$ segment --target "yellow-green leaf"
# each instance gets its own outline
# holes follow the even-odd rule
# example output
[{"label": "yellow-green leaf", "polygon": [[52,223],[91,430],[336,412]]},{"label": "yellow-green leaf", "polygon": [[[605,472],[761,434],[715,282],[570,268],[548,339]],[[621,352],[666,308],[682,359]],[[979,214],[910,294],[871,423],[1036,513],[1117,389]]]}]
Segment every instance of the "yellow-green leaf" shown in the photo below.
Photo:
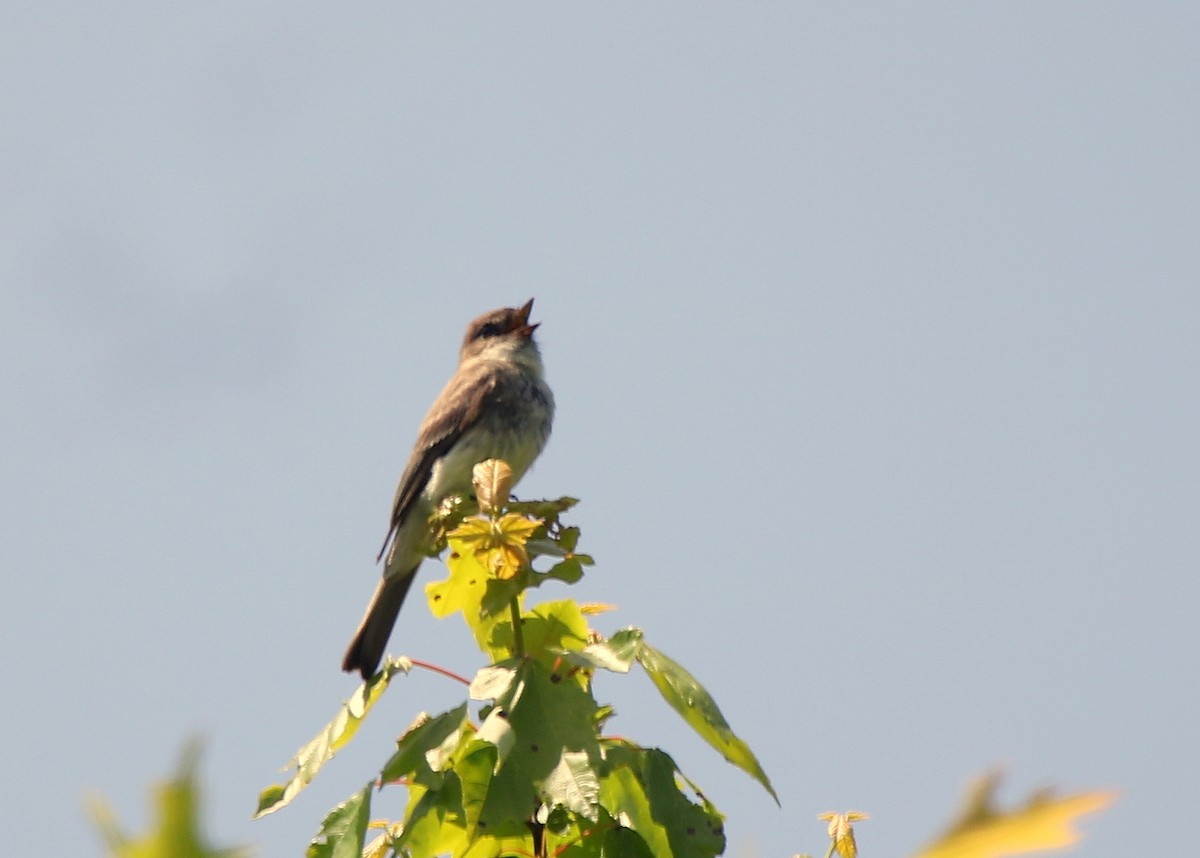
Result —
[{"label": "yellow-green leaf", "polygon": [[319,830],[306,851],[306,858],[359,858],[363,851],[369,819],[372,785],[369,783],[348,799],[340,804],[326,815]]},{"label": "yellow-green leaf", "polygon": [[664,698],[705,741],[724,755],[726,759],[755,778],[778,803],[778,798],[766,774],[747,744],[735,735],[710,694],[686,669],[641,639],[637,646],[637,658]]},{"label": "yellow-green leaf", "polygon": [[453,552],[460,555],[473,555],[490,576],[505,580],[512,578],[521,569],[530,565],[525,545],[533,533],[541,526],[541,522],[515,513],[509,513],[495,520],[479,517],[468,519],[448,535],[448,544]]},{"label": "yellow-green leaf", "polygon": [[969,793],[965,809],[958,820],[942,838],[918,854],[916,858],[999,858],[1039,851],[1059,849],[1075,844],[1081,836],[1075,825],[1080,816],[1106,808],[1116,798],[1113,792],[1092,792],[1057,798],[1043,794],[1036,795],[1023,807],[1008,811],[997,810],[994,806],[994,794],[1000,778],[994,774],[982,779]]},{"label": "yellow-green leaf", "polygon": [[393,675],[398,671],[407,672],[412,664],[405,659],[389,659],[375,676],[363,683],[342,707],[332,721],[312,740],[300,749],[284,769],[294,768],[295,772],[284,785],[272,785],[261,792],[257,812],[253,815],[256,819],[273,812],[286,805],[313,780],[322,766],[353,738],[362,721],[386,689]]}]

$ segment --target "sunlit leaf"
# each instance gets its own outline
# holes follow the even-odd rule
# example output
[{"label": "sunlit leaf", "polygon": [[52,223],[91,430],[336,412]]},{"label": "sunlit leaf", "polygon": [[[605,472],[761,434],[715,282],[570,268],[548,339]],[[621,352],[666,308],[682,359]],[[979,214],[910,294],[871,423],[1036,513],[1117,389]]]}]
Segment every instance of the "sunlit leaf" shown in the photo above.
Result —
[{"label": "sunlit leaf", "polygon": [[658,750],[614,744],[606,748],[600,792],[601,805],[620,825],[637,833],[655,858],[707,858],[723,853],[725,844],[722,818],[708,802],[696,805],[679,788],[677,767],[668,755]]},{"label": "sunlit leaf", "polygon": [[334,718],[314,739],[301,748],[285,768],[296,768],[292,776],[284,785],[274,785],[261,792],[255,819],[273,812],[286,805],[311,782],[323,765],[353,738],[363,720],[386,689],[392,677],[398,672],[407,672],[412,663],[403,659],[389,659],[378,673],[359,687]]},{"label": "sunlit leaf", "polygon": [[512,468],[501,459],[489,459],[474,466],[472,473],[472,484],[482,513],[490,514],[493,510],[504,506],[508,499],[514,482]]},{"label": "sunlit leaf", "polygon": [[465,815],[468,835],[471,840],[475,838],[494,780],[498,763],[499,751],[495,745],[476,738],[457,760],[454,769],[460,780],[462,793],[462,805]]},{"label": "sunlit leaf", "polygon": [[432,858],[448,854],[463,855],[468,841],[465,816],[462,806],[461,786],[457,774],[449,772],[436,790],[430,790],[417,786],[409,788],[409,802],[405,818],[405,824],[396,840],[395,847],[411,858]]},{"label": "sunlit leaf", "polygon": [[363,850],[369,819],[372,785],[370,782],[361,790],[339,805],[326,816],[318,832],[306,851],[306,858],[359,858]]},{"label": "sunlit leaf", "polygon": [[518,681],[519,675],[517,670],[512,663],[503,663],[489,666],[478,671],[469,686],[469,696],[475,700],[487,700],[496,699],[508,694],[514,683]]},{"label": "sunlit leaf", "polygon": [[618,633],[608,640],[603,640],[588,644],[581,650],[559,652],[563,660],[575,665],[592,669],[602,669],[617,673],[627,673],[637,658],[642,638],[637,630],[628,629]]},{"label": "sunlit leaf", "polygon": [[449,573],[448,578],[426,584],[425,591],[431,611],[439,619],[460,612],[474,635],[479,646],[485,650],[495,619],[482,617],[481,606],[489,585],[489,574],[473,552],[451,554],[446,562]]},{"label": "sunlit leaf", "polygon": [[588,632],[587,623],[575,600],[561,600],[541,603],[523,615],[522,620],[525,651],[527,655],[549,661],[548,653],[566,650],[578,650],[586,645]]},{"label": "sunlit leaf", "polygon": [[664,698],[706,742],[723,754],[725,758],[755,778],[778,803],[778,798],[768,778],[747,744],[735,735],[711,696],[696,679],[680,665],[642,640],[637,647],[637,657]]},{"label": "sunlit leaf", "polygon": [[502,579],[512,578],[521,568],[528,567],[529,561],[525,545],[530,536],[541,526],[541,522],[515,513],[508,513],[494,520],[481,517],[468,519],[447,536],[451,550],[458,554],[473,554],[490,576]]},{"label": "sunlit leaf", "polygon": [[397,822],[386,823],[378,822],[373,822],[368,824],[368,829],[374,829],[381,830],[381,833],[365,845],[362,851],[361,858],[390,858],[394,855],[393,844],[402,832],[403,828],[402,824]]},{"label": "sunlit leaf", "polygon": [[594,724],[596,703],[576,682],[562,682],[538,661],[524,660],[481,671],[472,684],[472,696],[494,698],[497,713],[511,726],[514,742],[491,782],[478,827],[501,836],[516,835],[538,805],[561,805],[589,819],[595,819],[598,785],[594,771],[599,761],[599,746]]},{"label": "sunlit leaf", "polygon": [[447,561],[449,578],[426,585],[426,592],[432,612],[440,619],[460,611],[481,648],[495,659],[502,659],[510,653],[496,651],[489,642],[497,622],[507,617],[511,601],[519,596],[531,573],[524,547],[525,539],[541,525],[521,515],[507,514],[497,520],[475,517],[464,520],[448,537],[451,553]]},{"label": "sunlit leaf", "polygon": [[465,702],[458,707],[433,718],[427,718],[407,731],[397,742],[397,750],[383,768],[379,779],[385,783],[420,775],[431,775],[435,770],[429,762],[428,754],[443,745],[449,739],[455,738],[468,720],[468,708]]},{"label": "sunlit leaf", "polygon": [[828,822],[828,832],[833,848],[841,858],[857,858],[857,846],[854,835],[853,823],[864,820],[869,819],[868,814],[852,811],[844,813],[828,812],[820,814],[818,818]]}]

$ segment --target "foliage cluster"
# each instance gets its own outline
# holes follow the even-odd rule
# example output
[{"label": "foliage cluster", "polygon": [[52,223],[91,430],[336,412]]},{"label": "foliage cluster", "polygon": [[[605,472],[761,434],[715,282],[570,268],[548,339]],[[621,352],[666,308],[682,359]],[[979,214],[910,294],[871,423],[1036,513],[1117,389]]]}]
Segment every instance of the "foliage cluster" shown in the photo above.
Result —
[{"label": "foliage cluster", "polygon": [[[627,627],[606,639],[589,628],[587,618],[608,608],[567,599],[526,605],[529,591],[553,580],[571,585],[581,579],[592,558],[576,552],[580,531],[559,520],[577,501],[507,502],[511,479],[503,462],[487,462],[476,468],[476,503],[453,498],[431,519],[432,554],[447,552],[448,577],[425,587],[430,608],[439,618],[461,614],[488,663],[469,680],[444,668],[404,658],[392,658],[351,696],[334,717],[289,763],[290,778],[261,792],[256,818],[288,805],[353,735],[397,675],[421,666],[460,681],[468,691],[462,704],[433,716],[424,712],[404,731],[374,778],[328,814],[307,850],[308,858],[428,858],[448,854],[460,858],[512,856],[578,858],[709,858],[725,849],[724,817],[666,753],[604,732],[613,709],[595,699],[593,681],[597,673],[625,674],[639,664],[666,701],[705,741],[776,796],[770,782],[750,749],[733,733],[712,698],[686,669],[648,643],[642,630]],[[998,778],[992,775],[976,784],[956,821],[915,858],[995,858],[1069,846],[1079,839],[1075,821],[1113,801],[1112,793],[1090,792],[1060,798],[1037,793],[1023,807],[1001,811],[994,802]],[[195,748],[186,752],[179,776],[156,790],[157,826],[142,840],[125,836],[104,802],[94,800],[91,811],[113,855],[123,858],[230,858],[247,853],[207,847],[196,824]],[[866,813],[821,813],[828,826],[828,857],[857,857],[854,826]],[[402,816],[395,820],[372,820],[372,804],[383,789],[399,784],[408,790]]]},{"label": "foliage cluster", "polygon": [[[723,816],[664,751],[604,733],[612,709],[594,697],[593,679],[597,672],[624,674],[639,664],[665,699],[708,743],[775,795],[768,778],[747,745],[733,733],[713,699],[687,670],[649,643],[640,629],[626,628],[606,640],[588,627],[587,616],[605,609],[567,599],[527,606],[527,592],[549,581],[575,584],[593,560],[577,551],[579,528],[564,525],[559,518],[577,502],[571,498],[529,503],[507,502],[511,480],[505,463],[493,461],[477,466],[475,485],[478,508],[460,498],[443,506],[433,524],[435,550],[447,549],[448,578],[425,587],[430,608],[439,618],[461,614],[488,663],[467,682],[467,700],[447,712],[419,715],[372,780],[327,816],[308,852],[310,858],[339,855],[464,856],[684,856],[702,858],[724,852]],[[260,797],[259,816],[285,806],[352,735],[396,674],[412,668],[412,660],[390,659],[292,761],[293,774],[286,783],[268,788]],[[408,800],[401,820],[373,823],[380,833],[368,844],[372,800],[385,785],[407,786]]]}]

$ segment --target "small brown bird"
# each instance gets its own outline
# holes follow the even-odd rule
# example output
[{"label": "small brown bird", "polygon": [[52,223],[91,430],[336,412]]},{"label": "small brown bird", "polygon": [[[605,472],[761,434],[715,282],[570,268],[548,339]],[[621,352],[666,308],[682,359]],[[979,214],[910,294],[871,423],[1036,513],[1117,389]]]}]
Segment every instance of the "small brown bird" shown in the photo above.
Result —
[{"label": "small brown bird", "polygon": [[461,349],[457,370],[426,415],[394,498],[389,530],[378,559],[386,557],[382,578],[345,654],[341,669],[359,672],[367,680],[377,668],[402,605],[430,543],[428,518],[445,497],[470,492],[473,465],[493,457],[505,460],[518,481],[543,449],[551,430],[554,408],[553,394],[543,379],[543,365],[533,334],[538,325],[528,323],[533,299],[521,307],[496,309],[477,318],[468,327]]}]

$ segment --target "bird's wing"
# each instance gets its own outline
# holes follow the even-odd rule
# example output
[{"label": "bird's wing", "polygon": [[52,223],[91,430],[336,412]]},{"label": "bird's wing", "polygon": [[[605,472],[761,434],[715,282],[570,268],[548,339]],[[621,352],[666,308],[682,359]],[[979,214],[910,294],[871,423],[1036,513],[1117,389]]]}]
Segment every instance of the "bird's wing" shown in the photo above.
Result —
[{"label": "bird's wing", "polygon": [[[483,406],[496,384],[494,377],[487,371],[472,373],[464,377],[456,377],[438,398],[422,425],[413,453],[398,485],[393,504],[389,530],[376,561],[382,559],[391,541],[429,481],[435,463],[450,451],[462,436],[478,419]],[[466,403],[464,408],[455,407],[458,402]]]}]

